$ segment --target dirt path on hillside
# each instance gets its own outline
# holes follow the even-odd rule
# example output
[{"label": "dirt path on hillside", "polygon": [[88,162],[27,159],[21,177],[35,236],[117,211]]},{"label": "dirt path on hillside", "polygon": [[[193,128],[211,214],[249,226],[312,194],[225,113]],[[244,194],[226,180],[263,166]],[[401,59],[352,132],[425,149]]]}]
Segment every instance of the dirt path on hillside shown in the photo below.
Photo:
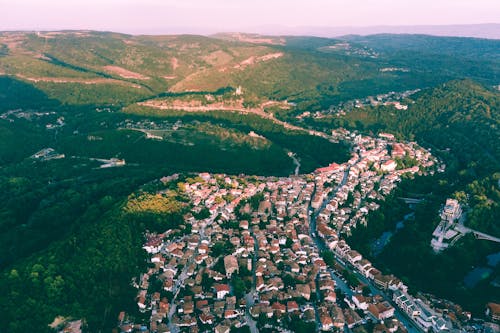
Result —
[{"label": "dirt path on hillside", "polygon": [[219,106],[221,105],[213,106],[184,106],[162,105],[156,104],[158,103],[149,102],[145,102],[137,103],[140,105],[163,110],[171,110],[189,112],[210,112],[215,111],[236,112],[244,114],[253,114],[258,116],[272,121],[277,124],[282,126],[287,129],[292,130],[298,131],[305,132],[311,135],[322,137],[331,141],[333,139],[325,133],[313,130],[305,129],[305,128],[288,123],[279,119],[275,118],[273,114],[265,112],[263,108],[242,108],[227,106]]}]

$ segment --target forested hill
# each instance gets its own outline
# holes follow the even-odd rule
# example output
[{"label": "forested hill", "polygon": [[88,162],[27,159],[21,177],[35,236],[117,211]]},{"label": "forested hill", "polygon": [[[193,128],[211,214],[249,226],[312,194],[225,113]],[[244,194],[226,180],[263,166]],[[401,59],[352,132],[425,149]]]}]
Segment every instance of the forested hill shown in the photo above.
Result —
[{"label": "forested hill", "polygon": [[500,100],[500,92],[486,88],[470,80],[460,80],[446,83],[432,89],[427,89],[412,97],[408,110],[397,110],[389,106],[385,106],[355,110],[339,120],[335,120],[336,125],[343,126],[376,132],[381,131],[388,131],[400,137],[421,142],[437,149],[448,156],[455,158],[449,160],[449,167],[463,169],[474,165],[474,169],[482,174],[499,169],[500,153]]},{"label": "forested hill", "polygon": [[137,36],[89,31],[35,32],[0,32],[0,75],[4,74],[36,86],[49,97],[66,104],[127,104],[135,101],[149,99],[166,92],[184,92],[189,91],[208,92],[227,87],[242,88],[242,98],[250,105],[269,100],[288,100],[303,109],[328,107],[329,103],[352,98],[360,98],[373,94],[435,86],[449,80],[468,77],[490,85],[499,83],[500,41],[469,38],[435,37],[420,35],[398,35],[352,36],[340,39],[305,37],[278,37],[242,34],[219,34],[211,37],[183,35],[161,36]]},{"label": "forested hill", "polygon": [[408,114],[408,123],[405,123],[403,118],[401,124],[402,132],[408,135],[413,131],[420,132],[423,139],[432,143],[437,147],[443,147],[448,142],[462,164],[467,164],[473,161],[477,161],[479,167],[491,170],[499,170],[500,166],[500,124],[500,92],[487,89],[473,82],[467,80],[447,83],[431,91],[426,91],[419,96]]}]

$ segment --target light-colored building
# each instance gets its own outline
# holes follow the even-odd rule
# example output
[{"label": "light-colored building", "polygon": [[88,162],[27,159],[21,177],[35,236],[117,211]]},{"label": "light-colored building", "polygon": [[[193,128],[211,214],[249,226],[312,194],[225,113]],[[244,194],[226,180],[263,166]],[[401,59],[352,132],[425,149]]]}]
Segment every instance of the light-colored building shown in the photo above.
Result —
[{"label": "light-colored building", "polygon": [[229,255],[224,257],[224,265],[227,277],[230,278],[234,272],[238,273],[239,271],[239,267],[238,262],[236,257],[232,255]]}]

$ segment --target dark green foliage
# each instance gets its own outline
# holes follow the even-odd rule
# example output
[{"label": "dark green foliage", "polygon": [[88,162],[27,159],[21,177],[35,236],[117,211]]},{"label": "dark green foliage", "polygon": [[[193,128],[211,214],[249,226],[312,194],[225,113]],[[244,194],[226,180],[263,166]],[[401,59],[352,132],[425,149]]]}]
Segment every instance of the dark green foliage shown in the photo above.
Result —
[{"label": "dark green foliage", "polygon": [[[211,248],[211,256],[215,258],[220,257],[218,256],[223,256],[231,254],[234,250],[234,245],[229,242],[216,242]],[[223,260],[222,263],[223,265]]]},{"label": "dark green foliage", "polygon": [[251,332],[250,329],[248,325],[237,328],[236,327],[232,327],[230,332],[233,333],[249,333]]},{"label": "dark green foliage", "polygon": [[236,275],[233,275],[231,280],[231,284],[233,288],[233,292],[236,297],[238,298],[242,298],[249,290],[250,289],[247,289],[246,285],[243,279]]},{"label": "dark green foliage", "polygon": [[264,200],[264,195],[261,191],[261,193],[256,194],[250,198],[248,200],[252,210],[257,211],[257,210],[259,206],[260,202]]},{"label": "dark green foliage", "polygon": [[475,180],[466,187],[466,192],[469,196],[468,205],[472,208],[467,217],[467,225],[474,229],[480,230],[500,238],[500,190],[499,186],[500,174],[496,173],[489,177],[479,180]]},{"label": "dark green foliage", "polygon": [[[345,161],[349,158],[348,147],[345,143],[332,143],[325,139],[320,137],[310,135],[303,132],[288,130],[270,120],[264,119],[255,115],[248,115],[242,116],[241,114],[228,112],[206,112],[202,113],[168,112],[147,108],[133,109],[133,114],[145,115],[175,120],[179,119],[184,122],[197,121],[209,121],[222,127],[235,128],[242,132],[247,133],[253,130],[273,142],[275,147],[279,147],[293,152],[297,154],[301,161],[300,173],[308,173],[321,166],[327,165],[333,161],[340,163]],[[244,154],[240,154],[239,158],[244,157]],[[261,168],[267,167],[264,163]]]},{"label": "dark green foliage", "polygon": [[346,280],[348,285],[352,287],[353,288],[357,287],[360,283],[360,282],[356,276],[352,273],[347,270],[343,270],[341,273]]},{"label": "dark green foliage", "polygon": [[[63,160],[57,160],[43,163],[30,161],[0,170],[0,196],[2,203],[0,210],[0,267],[3,267],[45,247],[55,240],[64,239],[75,226],[84,223],[92,223],[99,218],[117,202],[121,200],[151,176],[150,173],[139,170],[91,170],[86,166],[74,167],[71,161]],[[75,177],[75,172],[81,173],[81,177]]]},{"label": "dark green foliage", "polygon": [[205,207],[198,213],[193,212],[193,216],[197,219],[200,220],[205,219],[209,217],[210,217],[210,210],[209,212],[208,208]]},{"label": "dark green foliage", "polygon": [[3,44],[1,44],[0,47],[0,57],[8,55],[8,49],[7,45]]},{"label": "dark green foliage", "polygon": [[300,333],[307,333],[314,332],[316,329],[316,324],[313,322],[306,322],[297,318],[293,318],[289,325],[289,327],[293,332]]},{"label": "dark green foliage", "polygon": [[367,226],[359,225],[352,230],[352,234],[348,239],[349,243],[356,249],[372,260],[373,257],[371,251],[371,245],[375,239],[381,236],[384,231],[394,231],[397,222],[403,220],[404,215],[409,212],[408,206],[402,201],[397,198],[402,195],[401,191],[397,190],[393,194],[389,195],[384,201],[380,203],[380,207],[378,210],[369,212],[367,219],[368,221]]},{"label": "dark green foliage", "polygon": [[219,257],[213,267],[213,270],[218,272],[224,275],[226,274],[223,257]]},{"label": "dark green foliage", "polygon": [[321,254],[323,259],[328,266],[329,267],[333,269],[335,268],[335,258],[334,254],[330,251],[323,251]]},{"label": "dark green foliage", "polygon": [[42,91],[36,88],[32,85],[9,77],[0,75],[0,112],[22,108],[33,108],[40,109],[44,107],[53,107],[59,104],[56,100],[52,100]]},{"label": "dark green foliage", "polygon": [[[144,226],[140,225],[121,213],[121,206],[117,205],[95,221],[88,213],[75,230],[63,240],[54,243],[41,253],[28,259],[23,263],[5,270],[1,275],[0,294],[0,324],[10,332],[24,332],[27,328],[38,332],[49,331],[48,324],[58,315],[86,318],[90,331],[109,330],[115,323],[116,314],[123,309],[132,311],[136,308],[133,303],[135,291],[130,285],[130,279],[145,269],[145,253],[141,248],[143,240],[142,234]],[[26,313],[31,313],[29,321],[25,320]],[[32,311],[33,307],[39,310]]]}]

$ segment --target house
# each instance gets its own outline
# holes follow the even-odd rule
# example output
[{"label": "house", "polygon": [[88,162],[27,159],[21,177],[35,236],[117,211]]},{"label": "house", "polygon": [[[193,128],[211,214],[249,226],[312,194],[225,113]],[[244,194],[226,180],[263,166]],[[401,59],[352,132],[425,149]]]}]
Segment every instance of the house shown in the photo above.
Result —
[{"label": "house", "polygon": [[297,292],[299,295],[307,300],[309,300],[311,295],[311,289],[309,285],[307,284],[297,284],[295,288]]},{"label": "house", "polygon": [[368,303],[365,297],[361,295],[353,295],[352,298],[353,303],[354,303],[357,308],[363,310],[367,310],[368,308]]},{"label": "house", "polygon": [[392,140],[390,141],[395,140],[395,138],[393,134],[387,133],[379,133],[379,137],[385,139],[390,140]]},{"label": "house", "polygon": [[271,306],[271,308],[274,314],[277,315],[286,313],[286,307],[285,305],[278,302],[274,302]]},{"label": "house", "polygon": [[379,320],[384,320],[388,318],[390,318],[394,316],[395,309],[386,301],[375,304],[369,304],[368,309],[368,310],[373,316],[374,317]]},{"label": "house", "polygon": [[336,163],[331,163],[331,164],[325,167],[319,168],[315,170],[315,172],[316,174],[329,172],[333,172],[340,171],[344,169],[344,166],[340,165]]},{"label": "house", "polygon": [[331,279],[323,279],[319,281],[319,289],[320,291],[329,290],[334,291],[335,289],[335,282]]},{"label": "house", "polygon": [[420,309],[415,303],[413,299],[410,295],[399,290],[395,290],[393,294],[393,300],[396,304],[401,309],[409,316],[414,318],[415,317],[420,315]]},{"label": "house", "polygon": [[334,303],[336,302],[336,295],[335,291],[327,290],[323,295],[324,301]]},{"label": "house", "polygon": [[260,292],[261,291],[265,289],[266,287],[265,283],[264,282],[264,278],[263,280],[262,276],[257,276],[256,279],[256,290]]},{"label": "house", "polygon": [[140,310],[143,311],[146,309],[146,290],[141,290],[138,295],[137,298],[137,304]]},{"label": "house", "polygon": [[357,312],[353,310],[348,308],[344,310],[343,309],[345,321],[349,329],[351,329],[358,325],[363,323],[363,318],[361,318]]},{"label": "house", "polygon": [[216,326],[215,329],[215,333],[230,333],[230,327],[222,325],[221,323],[220,325]]},{"label": "house", "polygon": [[490,318],[493,322],[500,322],[500,304],[491,302],[487,304],[486,312],[486,316]]},{"label": "house", "polygon": [[371,262],[366,259],[363,258],[363,259],[356,263],[356,266],[359,270],[361,272],[366,276],[365,274],[366,270],[367,272],[371,266]]},{"label": "house", "polygon": [[169,278],[165,280],[163,284],[163,287],[165,291],[172,291],[173,287],[173,279]]},{"label": "house", "polygon": [[194,302],[190,301],[183,303],[182,310],[183,310],[182,312],[187,315],[192,314],[194,311]]},{"label": "house", "polygon": [[312,322],[316,320],[316,317],[314,308],[310,307],[303,309],[302,316],[303,320],[307,322]]},{"label": "house", "polygon": [[266,200],[261,202],[260,203],[258,209],[258,214],[261,215],[266,215],[270,213],[271,213],[272,207],[272,205],[270,201]]},{"label": "house", "polygon": [[345,318],[343,314],[342,310],[339,306],[335,305],[329,310],[331,311],[331,315],[333,319],[333,326],[338,329],[340,329],[344,328],[345,324]]},{"label": "house", "polygon": [[201,244],[198,248],[198,253],[201,254],[207,254],[209,250],[209,248],[207,244]]},{"label": "house", "polygon": [[387,290],[392,280],[392,277],[390,276],[385,275],[381,274],[377,274],[379,275],[375,275],[373,280],[376,286],[382,289]]},{"label": "house", "polygon": [[293,301],[288,301],[287,304],[287,310],[290,314],[290,312],[294,312],[299,310],[299,306],[298,306],[297,302]]},{"label": "house", "polygon": [[199,300],[197,301],[196,302],[196,309],[202,311],[206,309],[208,309],[208,300]]},{"label": "house", "polygon": [[249,222],[247,220],[243,220],[239,222],[239,228],[244,230],[248,230],[249,226]]},{"label": "house", "polygon": [[203,313],[199,316],[200,322],[206,325],[210,325],[213,324],[215,317],[211,314]]},{"label": "house", "polygon": [[339,241],[336,248],[335,247],[335,252],[341,257],[345,257],[348,252],[350,251],[350,247],[346,243],[344,240],[340,240],[342,241]]},{"label": "house", "polygon": [[228,278],[232,278],[231,277],[234,272],[238,273],[239,271],[239,267],[238,262],[236,257],[232,255],[229,255],[224,257],[224,265],[226,273],[226,277]]},{"label": "house", "polygon": [[347,254],[346,257],[349,262],[354,265],[357,262],[361,260],[362,260],[362,255],[358,252],[354,250],[350,250]]},{"label": "house", "polygon": [[322,313],[320,316],[320,318],[321,330],[326,331],[332,330],[334,326],[333,319],[326,313]]},{"label": "house", "polygon": [[391,156],[395,158],[401,158],[405,156],[406,154],[406,152],[402,145],[398,143],[394,143],[392,146]]},{"label": "house", "polygon": [[217,298],[218,299],[222,299],[228,294],[229,294],[230,289],[229,285],[225,284],[217,284],[213,286],[216,292]]},{"label": "house", "polygon": [[389,160],[381,164],[380,169],[385,172],[390,172],[395,170],[397,166],[397,163],[393,160]]},{"label": "house", "polygon": [[238,311],[234,310],[225,310],[224,314],[224,318],[227,319],[233,319],[238,317],[240,313]]}]

